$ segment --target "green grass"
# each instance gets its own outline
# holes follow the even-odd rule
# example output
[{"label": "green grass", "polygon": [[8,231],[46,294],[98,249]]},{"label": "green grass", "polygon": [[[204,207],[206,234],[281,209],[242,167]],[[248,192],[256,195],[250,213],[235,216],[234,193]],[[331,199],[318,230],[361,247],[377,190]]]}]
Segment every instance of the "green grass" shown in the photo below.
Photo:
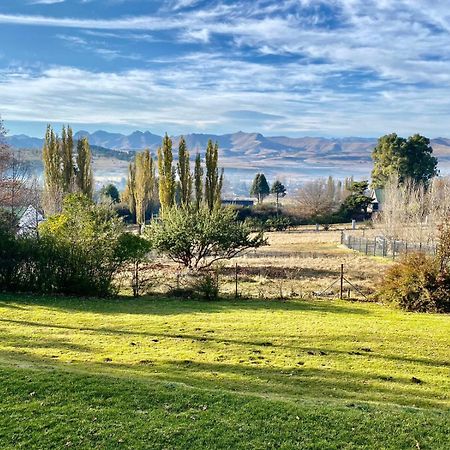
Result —
[{"label": "green grass", "polygon": [[450,449],[449,373],[450,317],[442,315],[409,314],[378,305],[325,301],[235,301],[205,302],[162,299],[121,299],[107,300],[12,296],[2,295],[0,301],[0,449],[60,448],[249,449],[384,449]]}]

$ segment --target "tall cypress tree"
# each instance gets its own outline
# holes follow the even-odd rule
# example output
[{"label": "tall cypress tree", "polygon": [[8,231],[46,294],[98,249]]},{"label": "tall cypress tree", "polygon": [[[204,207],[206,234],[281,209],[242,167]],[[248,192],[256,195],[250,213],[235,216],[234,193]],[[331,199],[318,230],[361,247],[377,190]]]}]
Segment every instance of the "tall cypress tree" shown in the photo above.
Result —
[{"label": "tall cypress tree", "polygon": [[195,205],[198,210],[203,200],[203,169],[201,163],[201,157],[198,152],[195,159],[194,178],[195,200]]},{"label": "tall cypress tree", "polygon": [[170,208],[174,205],[176,184],[175,179],[175,170],[173,165],[172,142],[166,132],[162,145],[158,150],[158,161],[159,183],[159,197],[162,211]]},{"label": "tall cypress tree", "polygon": [[153,160],[148,149],[146,149],[141,153],[137,153],[135,161],[135,179],[134,194],[136,213],[136,220],[139,225],[145,224],[145,217],[152,195],[152,188],[154,183],[153,176],[154,172],[153,167]]},{"label": "tall cypress tree", "polygon": [[183,136],[182,136],[179,143],[178,156],[178,167],[177,165],[178,172],[180,191],[180,199],[182,206],[186,207],[190,204],[192,192],[192,175],[190,171],[190,161],[189,152],[186,146],[186,142]]},{"label": "tall cypress tree", "polygon": [[126,185],[125,190],[123,194],[123,197],[129,208],[131,214],[134,218],[136,215],[135,188],[136,186],[136,176],[135,178],[136,168],[135,161],[131,161],[128,167],[128,173]]},{"label": "tall cypress tree", "polygon": [[62,205],[63,190],[62,187],[62,166],[61,145],[58,138],[49,124],[47,127],[42,154],[44,170],[44,206],[47,214],[54,214],[60,212]]},{"label": "tall cypress tree", "polygon": [[261,173],[258,173],[255,177],[249,194],[257,198],[258,203],[262,203],[263,199],[270,193],[270,188],[266,179],[265,175]]},{"label": "tall cypress tree", "polygon": [[205,159],[206,167],[205,190],[205,199],[209,209],[211,212],[216,206],[220,205],[221,199],[221,194],[223,182],[223,169],[219,176],[218,159],[218,143],[213,144],[210,139],[207,146]]},{"label": "tall cypress tree", "polygon": [[66,129],[63,125],[62,132],[61,144],[62,180],[62,188],[64,193],[69,193],[73,191],[74,187],[74,176],[73,151],[73,134],[72,129],[69,125]]},{"label": "tall cypress tree", "polygon": [[92,200],[93,195],[94,181],[93,183],[92,157],[90,147],[88,140],[84,137],[79,140],[77,146],[77,184],[79,191],[85,195]]}]

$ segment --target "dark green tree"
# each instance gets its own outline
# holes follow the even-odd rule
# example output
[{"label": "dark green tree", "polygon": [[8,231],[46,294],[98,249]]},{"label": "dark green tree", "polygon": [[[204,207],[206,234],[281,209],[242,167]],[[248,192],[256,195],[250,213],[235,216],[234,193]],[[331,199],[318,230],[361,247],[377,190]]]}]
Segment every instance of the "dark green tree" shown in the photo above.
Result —
[{"label": "dark green tree", "polygon": [[199,209],[202,203],[203,199],[203,169],[201,163],[201,157],[198,152],[195,159],[194,178],[195,200],[195,205],[196,209]]},{"label": "dark green tree", "polygon": [[105,200],[109,203],[119,203],[120,201],[120,196],[119,192],[117,188],[114,184],[110,184],[103,186],[100,191],[100,199]]},{"label": "dark green tree", "polygon": [[407,139],[398,136],[394,133],[379,138],[377,144],[372,153],[372,157],[374,164],[372,172],[372,185],[375,189],[384,187],[389,178],[393,176],[398,177],[400,183],[404,182],[406,179],[410,179],[417,183],[423,183],[427,185],[431,179],[438,174],[437,167],[437,159],[432,154],[433,150],[429,139],[418,134],[411,136]]},{"label": "dark green tree", "polygon": [[79,140],[77,146],[77,179],[76,179],[79,191],[85,195],[91,200],[93,196],[94,181],[93,177],[92,160],[92,156],[88,140],[84,137]]},{"label": "dark green tree", "polygon": [[258,204],[262,203],[263,199],[270,194],[270,188],[268,183],[264,174],[258,173],[255,177],[250,191],[250,195],[257,198]]},{"label": "dark green tree", "polygon": [[279,206],[279,199],[280,197],[284,197],[286,194],[286,189],[284,185],[278,180],[276,180],[273,184],[271,188],[270,192],[276,196],[276,206],[277,212],[278,214]]},{"label": "dark green tree", "polygon": [[354,182],[349,186],[350,194],[345,200],[341,206],[340,210],[340,214],[348,219],[352,219],[356,217],[365,216],[367,212],[368,205],[372,202],[372,198],[364,194],[367,190],[368,186],[368,181],[361,181],[359,182]]},{"label": "dark green tree", "polygon": [[158,150],[158,164],[159,186],[159,198],[162,211],[169,209],[173,206],[175,199],[176,182],[175,177],[175,169],[173,164],[172,141],[166,133],[161,146]]}]

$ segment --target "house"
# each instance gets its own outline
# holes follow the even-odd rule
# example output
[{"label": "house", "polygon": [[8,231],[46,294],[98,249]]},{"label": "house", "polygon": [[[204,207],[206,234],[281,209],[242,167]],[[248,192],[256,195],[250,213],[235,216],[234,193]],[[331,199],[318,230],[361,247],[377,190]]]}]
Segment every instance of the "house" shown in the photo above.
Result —
[{"label": "house", "polygon": [[26,235],[35,234],[37,230],[39,224],[44,221],[43,214],[39,211],[33,206],[29,205],[28,207],[18,208],[16,211],[16,215],[18,219],[18,228],[17,235]]},{"label": "house", "polygon": [[369,204],[368,208],[368,212],[371,213],[377,213],[382,211],[384,202],[385,200],[385,193],[384,189],[380,188],[375,188],[377,189],[371,189],[369,196],[373,199],[372,200],[371,204]]}]

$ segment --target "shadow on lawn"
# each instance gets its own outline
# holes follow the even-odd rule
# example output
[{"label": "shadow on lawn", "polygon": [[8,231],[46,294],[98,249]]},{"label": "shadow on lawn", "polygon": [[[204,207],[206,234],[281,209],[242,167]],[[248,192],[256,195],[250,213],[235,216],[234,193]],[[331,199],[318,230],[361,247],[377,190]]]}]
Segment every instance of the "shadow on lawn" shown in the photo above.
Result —
[{"label": "shadow on lawn", "polygon": [[37,296],[21,294],[0,294],[0,307],[23,309],[23,306],[41,306],[64,311],[88,312],[108,314],[179,315],[177,314],[215,313],[236,310],[251,311],[255,310],[268,311],[307,311],[337,314],[371,315],[372,311],[361,303],[357,307],[328,301],[316,300],[312,301],[298,300],[281,300],[223,299],[215,301],[208,301],[185,299],[179,299],[163,297],[144,297],[136,299],[129,297],[103,298],[84,298],[53,296]]},{"label": "shadow on lawn", "polygon": [[[330,349],[329,346],[321,347],[306,345],[302,342],[295,345],[278,344],[276,335],[271,341],[230,339],[212,335],[213,330],[205,330],[197,334],[181,333],[160,333],[103,327],[99,328],[55,324],[11,319],[0,319],[0,322],[40,328],[53,328],[74,331],[86,331],[106,335],[114,335],[149,338],[152,344],[157,337],[157,342],[161,342],[165,339],[180,339],[189,341],[193,344],[222,344],[226,346],[232,344],[246,346],[243,350],[246,354],[255,350],[250,347],[256,347],[260,349],[291,350],[307,355],[324,356],[331,354],[343,355],[355,358],[365,358],[397,361],[403,363],[409,363],[437,367],[450,367],[450,362],[446,360],[436,360],[424,358],[413,358],[388,354],[379,354],[375,352],[366,352]],[[68,350],[90,351],[89,347],[80,346],[55,339],[45,341],[43,345],[40,344],[41,338],[35,340],[25,337],[25,345],[22,345],[22,335],[11,338],[9,334],[0,335],[2,341],[6,336],[18,347],[38,347],[51,348],[53,345]],[[303,341],[308,341],[308,336],[297,336]]]},{"label": "shadow on lawn", "polygon": [[[143,364],[122,363],[118,361],[100,362],[84,361],[64,363],[48,358],[40,358],[13,351],[0,351],[0,362],[37,369],[83,372],[87,375],[101,374],[123,379],[125,375],[128,379],[155,380],[165,383],[178,383],[200,389],[215,391],[223,390],[240,394],[247,394],[270,398],[283,398],[300,402],[305,397],[310,399],[348,401],[374,401],[378,403],[395,404],[405,406],[431,407],[440,408],[444,407],[445,398],[434,398],[427,385],[413,384],[410,379],[403,377],[395,377],[388,381],[378,374],[368,374],[355,371],[301,367],[282,370],[267,366],[262,363],[258,365],[202,362],[186,360],[169,360],[153,362],[147,361]],[[353,403],[349,403],[347,407],[358,407]]]}]

